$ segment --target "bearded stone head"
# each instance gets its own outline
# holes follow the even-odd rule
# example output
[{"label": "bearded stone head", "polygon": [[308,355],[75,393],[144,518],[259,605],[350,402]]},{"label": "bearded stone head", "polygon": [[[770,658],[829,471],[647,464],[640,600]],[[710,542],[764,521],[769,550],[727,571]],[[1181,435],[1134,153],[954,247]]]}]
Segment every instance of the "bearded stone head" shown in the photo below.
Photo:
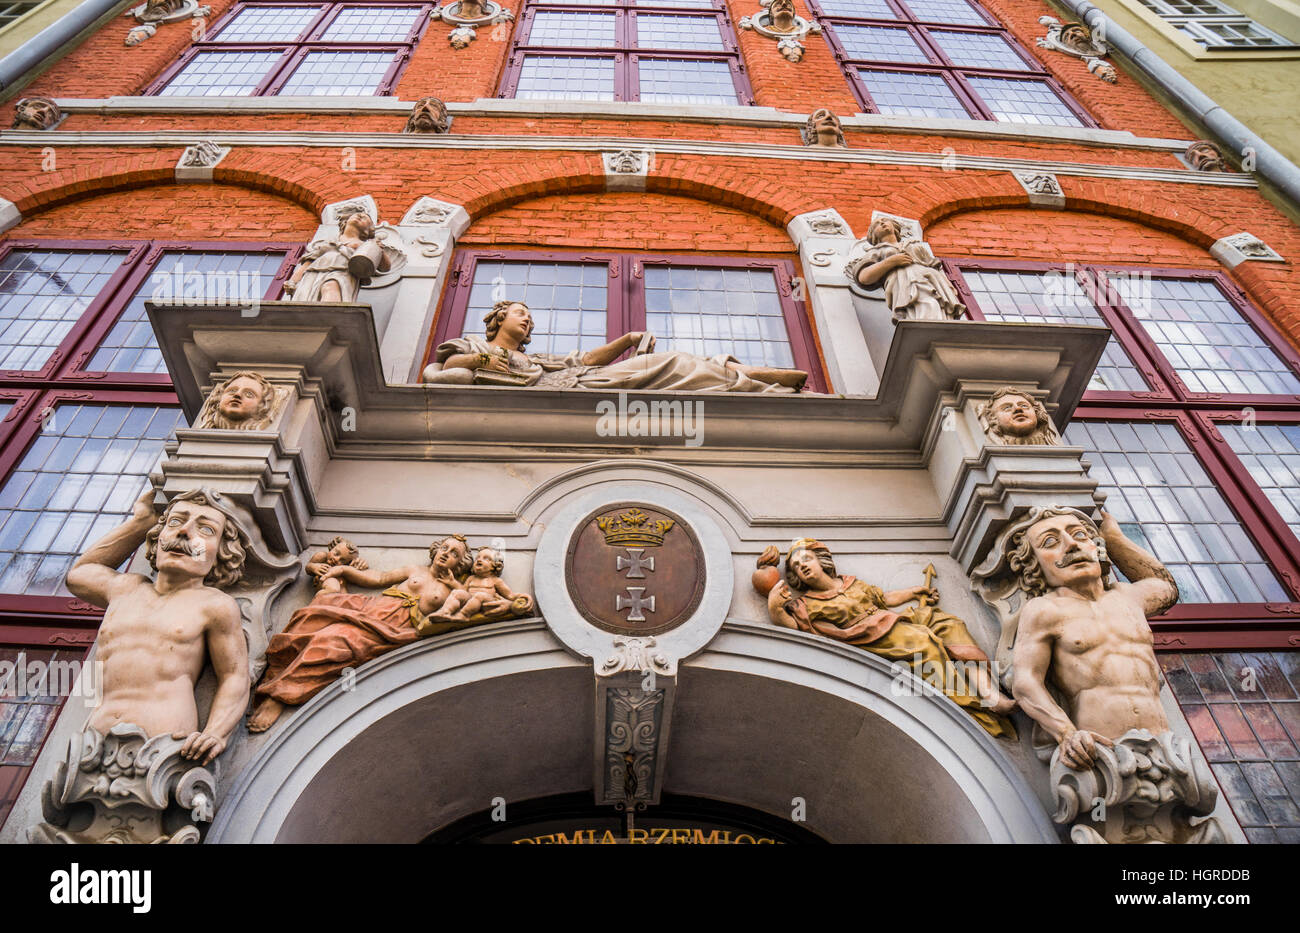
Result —
[{"label": "bearded stone head", "polygon": [[446,106],[443,101],[435,97],[425,97],[416,101],[404,131],[408,133],[427,133],[440,134],[448,132],[450,120]]},{"label": "bearded stone head", "polygon": [[770,18],[772,32],[794,32],[796,14],[793,0],[771,0],[768,10]]},{"label": "bearded stone head", "polygon": [[44,97],[31,97],[18,100],[11,129],[49,130],[61,121],[62,114],[58,106],[52,99]]},{"label": "bearded stone head", "polygon": [[1222,152],[1215,144],[1207,140],[1199,140],[1189,145],[1185,151],[1185,155],[1188,161],[1196,170],[1211,172],[1222,172],[1227,171],[1227,165]]}]

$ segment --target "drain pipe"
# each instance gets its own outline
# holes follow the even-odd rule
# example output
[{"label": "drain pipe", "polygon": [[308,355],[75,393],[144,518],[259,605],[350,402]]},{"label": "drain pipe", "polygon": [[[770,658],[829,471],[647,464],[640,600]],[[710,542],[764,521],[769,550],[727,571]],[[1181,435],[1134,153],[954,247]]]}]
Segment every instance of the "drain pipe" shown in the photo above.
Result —
[{"label": "drain pipe", "polygon": [[1054,0],[1097,34],[1104,36],[1106,44],[1120,53],[1154,83],[1177,100],[1223,145],[1239,158],[1248,149],[1255,152],[1255,171],[1289,200],[1294,209],[1300,209],[1300,168],[1238,120],[1088,0]]},{"label": "drain pipe", "polygon": [[83,2],[18,48],[0,60],[0,98],[7,97],[13,86],[52,56],[64,50],[84,31],[123,4],[123,0],[85,0]]}]

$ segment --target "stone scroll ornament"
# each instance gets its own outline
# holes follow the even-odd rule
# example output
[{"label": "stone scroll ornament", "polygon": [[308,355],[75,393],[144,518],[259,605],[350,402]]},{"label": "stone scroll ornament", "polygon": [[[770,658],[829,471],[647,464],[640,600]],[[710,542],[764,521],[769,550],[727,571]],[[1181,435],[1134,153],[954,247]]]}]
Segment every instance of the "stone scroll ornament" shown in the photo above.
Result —
[{"label": "stone scroll ornament", "polygon": [[[1001,531],[988,558],[973,573],[975,585],[1003,619],[997,660],[1021,708],[1035,723],[1034,744],[1048,765],[1057,823],[1070,825],[1070,838],[1077,843],[1204,843],[1224,841],[1222,830],[1212,816],[1218,791],[1207,765],[1190,743],[1172,731],[1160,699],[1161,676],[1147,619],[1175,605],[1179,591],[1170,573],[1158,560],[1125,536],[1113,518],[1104,512],[1099,526],[1086,514],[1073,508],[1041,507],[1010,523]],[[1129,582],[1115,582],[1110,575],[1112,561]]]},{"label": "stone scroll ornament", "polygon": [[[455,533],[431,544],[428,563],[372,571],[351,542],[339,537],[308,559],[306,569],[319,590],[310,604],[294,612],[284,630],[271,638],[266,654],[268,663],[264,676],[254,691],[256,702],[247,726],[254,734],[271,728],[287,706],[299,706],[341,677],[343,672],[417,640],[490,622],[531,616],[536,609],[532,595],[513,591],[501,579],[505,559],[497,547],[471,548],[464,536]],[[347,585],[382,590],[378,595],[353,594]]]},{"label": "stone scroll ornament", "polygon": [[1082,59],[1090,71],[1108,84],[1117,84],[1118,76],[1114,66],[1103,60],[1110,51],[1105,43],[1086,26],[1077,22],[1063,23],[1054,17],[1045,15],[1038,18],[1038,22],[1047,27],[1047,35],[1037,39],[1037,46]]},{"label": "stone scroll ornament", "polygon": [[796,14],[793,0],[759,0],[763,10],[752,16],[743,16],[739,22],[740,28],[753,31],[762,36],[775,40],[780,54],[791,62],[799,62],[805,54],[806,48],[803,42],[809,34],[820,34],[821,26]]},{"label": "stone scroll ornament", "polygon": [[318,302],[352,302],[356,300],[360,289],[380,274],[398,271],[406,262],[405,250],[386,241],[392,229],[381,226],[377,231],[375,223],[363,208],[337,211],[338,235],[332,238],[314,241],[307,248],[284,288],[286,295],[297,301]]},{"label": "stone scroll ornament", "polygon": [[[804,371],[745,365],[729,355],[706,358],[679,351],[654,352],[654,336],[645,332],[626,334],[612,342],[585,352],[577,349],[566,356],[523,353],[533,330],[532,314],[522,301],[502,300],[484,318],[486,337],[473,335],[444,342],[436,350],[435,363],[426,368],[422,376],[424,383],[464,385],[533,386],[548,388],[592,388],[612,390],[661,389],[722,392],[791,393],[800,391],[808,377]],[[630,349],[634,355],[620,362],[613,362]]]},{"label": "stone scroll ornament", "polygon": [[1012,446],[1061,445],[1061,437],[1042,402],[1026,391],[1012,386],[1005,386],[995,391],[986,404],[980,409],[980,420],[989,441],[994,444]]},{"label": "stone scroll ornament", "polygon": [[155,35],[160,25],[188,19],[200,19],[211,14],[211,8],[206,5],[201,5],[195,0],[147,0],[143,4],[127,10],[125,15],[134,19],[138,23],[129,30],[125,39],[125,45],[129,47],[137,46]]},{"label": "stone scroll ornament", "polygon": [[[246,708],[250,679],[248,637],[239,605],[230,592],[250,568],[282,570],[286,562],[268,550],[251,514],[224,495],[203,488],[174,496],[160,517],[155,517],[151,487],[136,502],[130,519],[95,543],[68,571],[67,586],[76,597],[106,609],[98,637],[101,698],[42,793],[44,821],[28,831],[32,842],[87,843],[191,843],[200,841],[199,824],[212,820],[216,803],[216,778],[209,766],[226,747]],[[198,673],[210,664],[217,685],[206,722],[201,727],[194,691]],[[117,571],[142,544],[155,577]]]},{"label": "stone scroll ornament", "polygon": [[288,397],[288,388],[275,386],[260,374],[252,371],[240,371],[217,383],[210,392],[196,420],[196,427],[207,429],[264,431],[269,430]]},{"label": "stone scroll ornament", "polygon": [[[768,599],[770,621],[779,626],[796,629],[860,648],[908,669],[966,711],[992,736],[1014,738],[1017,733],[1007,716],[1015,704],[999,690],[987,656],[975,641],[962,620],[938,608],[938,591],[930,584],[935,570],[928,566],[925,584],[887,592],[852,576],[838,574],[830,550],[821,542],[806,538],[793,541],[785,560],[784,577],[780,571],[781,551],[770,545],[758,559],[752,582],[757,592]],[[891,611],[915,600],[916,605],[901,612]]]},{"label": "stone scroll ornament", "polygon": [[881,216],[872,222],[864,239],[853,246],[866,245],[865,251],[846,265],[845,274],[864,288],[883,286],[885,298],[895,320],[959,320],[966,314],[966,308],[928,244],[907,232],[895,217]]},{"label": "stone scroll ornament", "polygon": [[514,13],[493,0],[457,0],[437,7],[430,13],[430,18],[448,23],[454,27],[449,35],[449,42],[454,49],[464,49],[477,38],[476,28],[489,25],[503,24],[514,20]]}]

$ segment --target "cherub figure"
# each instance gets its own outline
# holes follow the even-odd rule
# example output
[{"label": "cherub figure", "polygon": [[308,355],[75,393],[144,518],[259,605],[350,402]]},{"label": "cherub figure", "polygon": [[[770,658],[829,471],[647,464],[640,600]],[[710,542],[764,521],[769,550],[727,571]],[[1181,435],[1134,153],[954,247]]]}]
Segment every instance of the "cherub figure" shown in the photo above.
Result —
[{"label": "cherub figure", "polygon": [[465,620],[479,614],[489,617],[497,617],[510,614],[512,603],[517,597],[500,577],[505,562],[497,550],[485,545],[477,550],[470,575],[466,580],[463,588],[452,592],[443,608],[443,613],[453,620]]},{"label": "cherub figure", "polygon": [[358,549],[352,542],[341,536],[336,536],[326,545],[326,549],[318,552],[310,557],[306,565],[307,572],[312,576],[314,584],[323,593],[347,593],[346,584],[341,576],[326,574],[332,567],[349,566],[361,571],[368,570],[368,563],[360,557]]}]

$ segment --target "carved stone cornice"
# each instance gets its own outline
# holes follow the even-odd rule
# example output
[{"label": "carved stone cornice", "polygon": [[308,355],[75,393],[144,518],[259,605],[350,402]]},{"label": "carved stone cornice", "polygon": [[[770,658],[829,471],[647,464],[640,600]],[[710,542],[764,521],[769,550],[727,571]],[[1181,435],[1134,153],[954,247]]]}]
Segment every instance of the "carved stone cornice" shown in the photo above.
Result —
[{"label": "carved stone cornice", "polygon": [[[245,316],[237,306],[206,304],[146,304],[146,308],[183,409],[193,419],[211,374],[224,367],[255,369],[268,365],[302,367],[307,383],[322,387],[316,412],[329,449],[367,457],[427,459],[429,446],[473,445],[476,449],[568,446],[591,453],[631,451],[627,438],[598,436],[595,403],[617,395],[599,390],[439,385],[390,385],[385,380],[370,310],[366,305],[261,302],[256,316]],[[639,447],[653,446],[674,457],[708,456],[719,450],[762,450],[781,459],[855,457],[910,450],[918,460],[927,426],[941,406],[940,395],[967,379],[1047,387],[1049,401],[1066,418],[1078,403],[1109,335],[1104,327],[1024,323],[906,321],[897,326],[889,344],[876,348],[883,392],[870,399],[827,396],[630,391],[627,396],[652,401],[698,399],[708,407],[708,436],[699,448],[685,449],[678,438],[640,438]],[[341,430],[345,409],[355,416],[351,431]]]}]

